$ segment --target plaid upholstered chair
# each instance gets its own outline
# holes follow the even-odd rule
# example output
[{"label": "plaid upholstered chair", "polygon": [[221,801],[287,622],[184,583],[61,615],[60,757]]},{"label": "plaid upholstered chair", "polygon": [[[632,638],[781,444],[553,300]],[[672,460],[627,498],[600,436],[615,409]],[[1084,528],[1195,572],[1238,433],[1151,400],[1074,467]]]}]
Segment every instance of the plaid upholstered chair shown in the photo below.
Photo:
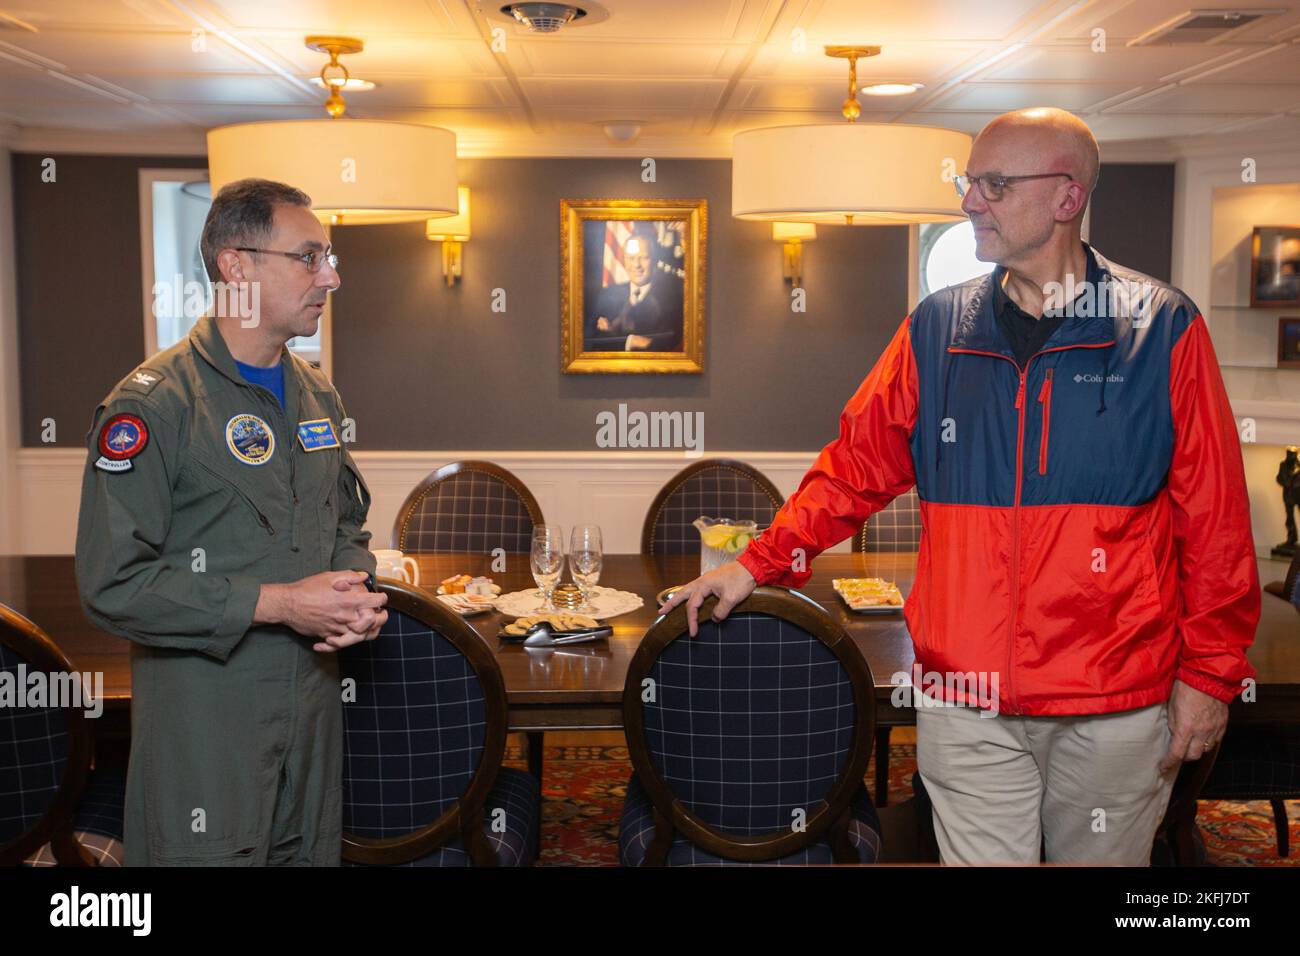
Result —
[{"label": "plaid upholstered chair", "polygon": [[399,511],[393,533],[393,547],[406,552],[464,552],[487,553],[498,547],[510,552],[530,552],[533,526],[544,522],[541,510],[532,494],[520,480],[506,469],[488,461],[466,460],[445,465],[426,478],[408,496]]},{"label": "plaid upholstered chair", "polygon": [[1300,800],[1300,727],[1284,724],[1228,725],[1211,773],[1197,795],[1200,800],[1268,801],[1273,811],[1279,857],[1289,857],[1289,824],[1285,800]]},{"label": "plaid upholstered chair", "polygon": [[737,520],[754,520],[760,528],[766,527],[784,502],[784,498],[770,480],[755,468],[743,462],[725,459],[705,459],[688,466],[669,480],[657,494],[644,520],[641,551],[647,555],[700,554],[700,536],[693,523],[699,516],[725,517]]},{"label": "plaid upholstered chair", "polygon": [[921,517],[917,490],[913,487],[895,499],[881,511],[872,516],[864,523],[860,533],[853,540],[852,550],[862,552],[918,552],[921,533]]},{"label": "plaid upholstered chair", "polygon": [[[852,549],[856,552],[893,553],[918,551],[921,533],[921,519],[918,493],[914,487],[893,500],[890,504],[867,520],[853,540]],[[879,806],[887,806],[891,726],[885,725],[876,729],[876,766],[875,799]]]},{"label": "plaid upholstered chair", "polygon": [[385,579],[378,585],[388,596],[388,619],[377,639],[348,647],[340,654],[341,677],[355,681],[355,699],[344,701],[343,859],[346,863],[432,867],[529,865],[538,840],[540,791],[537,779],[521,771],[501,767],[507,732],[507,708],[503,678],[495,658],[476,632],[457,614],[419,590]]},{"label": "plaid upholstered chair", "polygon": [[[51,707],[0,707],[0,867],[27,863],[31,865],[120,866],[123,858],[123,818],[125,775],[122,771],[92,771],[93,737],[83,706]],[[33,673],[68,675],[75,672],[69,659],[38,626],[11,609],[0,604],[0,672],[8,672],[16,687]]]},{"label": "plaid upholstered chair", "polygon": [[719,865],[875,862],[880,850],[880,823],[862,779],[869,759],[875,711],[873,679],[864,657],[839,624],[820,606],[796,592],[760,586],[719,625],[709,620],[714,601],[704,603],[698,637],[688,636],[684,605],[659,618],[647,633],[629,667],[624,696],[624,720],[633,767],[620,827],[620,859],[626,865]]}]

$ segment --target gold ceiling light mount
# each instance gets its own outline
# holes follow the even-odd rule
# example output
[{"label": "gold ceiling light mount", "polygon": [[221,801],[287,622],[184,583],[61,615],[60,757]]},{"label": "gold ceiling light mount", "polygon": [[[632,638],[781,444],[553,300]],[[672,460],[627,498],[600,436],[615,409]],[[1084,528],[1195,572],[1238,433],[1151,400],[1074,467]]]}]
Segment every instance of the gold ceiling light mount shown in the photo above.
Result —
[{"label": "gold ceiling light mount", "polygon": [[330,60],[321,70],[319,75],[322,83],[330,92],[324,107],[331,117],[337,119],[344,114],[347,107],[341,92],[351,77],[347,67],[338,60],[340,55],[361,53],[365,44],[358,38],[318,35],[305,37],[305,46],[312,51],[329,55]]},{"label": "gold ceiling light mount", "polygon": [[848,122],[855,123],[861,114],[861,107],[857,99],[857,87],[856,64],[858,59],[879,55],[882,48],[877,45],[872,46],[862,45],[826,45],[823,50],[827,56],[848,59],[849,67],[848,95],[841,108],[842,114]]}]

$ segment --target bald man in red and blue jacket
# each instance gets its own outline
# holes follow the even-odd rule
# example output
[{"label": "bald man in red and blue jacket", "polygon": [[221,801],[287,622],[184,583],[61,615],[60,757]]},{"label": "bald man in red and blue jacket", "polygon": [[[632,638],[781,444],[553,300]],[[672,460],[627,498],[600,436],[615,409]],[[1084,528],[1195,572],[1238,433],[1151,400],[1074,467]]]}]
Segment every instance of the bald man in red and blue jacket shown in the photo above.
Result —
[{"label": "bald man in red and blue jacket", "polygon": [[1180,763],[1198,759],[1222,739],[1229,703],[1255,675],[1245,656],[1259,620],[1260,593],[1239,438],[1204,319],[1183,292],[1110,261],[1081,241],[1081,220],[1099,171],[1097,145],[1086,125],[1063,110],[1035,109],[1000,116],[979,134],[958,188],[975,231],[978,258],[999,263],[993,273],[932,294],[914,308],[841,415],[840,429],[764,533],[736,561],[683,587],[664,608],[687,602],[691,633],[703,599],[716,594],[720,620],[758,584],[803,585],[813,556],[857,532],[865,520],[915,484],[923,517],[917,571],[904,612],[920,670],[949,678],[915,697],[919,772],[934,807],[935,830],[944,863],[1037,863],[1043,846],[1049,862],[1145,865]]}]

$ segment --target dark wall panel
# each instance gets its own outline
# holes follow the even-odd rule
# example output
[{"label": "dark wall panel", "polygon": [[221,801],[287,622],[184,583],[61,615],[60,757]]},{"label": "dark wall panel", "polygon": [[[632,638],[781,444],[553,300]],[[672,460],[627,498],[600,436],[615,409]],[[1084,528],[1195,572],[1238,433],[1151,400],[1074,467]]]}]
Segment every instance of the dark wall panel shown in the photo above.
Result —
[{"label": "dark wall panel", "polygon": [[1103,164],[1098,183],[1091,200],[1089,241],[1110,260],[1166,282],[1170,282],[1172,263],[1172,240],[1175,168],[1173,164]]},{"label": "dark wall panel", "polygon": [[191,157],[91,156],[55,154],[55,182],[42,181],[44,155],[15,153],[13,157],[17,290],[23,445],[41,446],[42,419],[54,418],[59,447],[81,446],[95,407],[112,386],[144,358],[144,317],[141,279],[138,170],[145,167],[172,168],[206,167],[206,159]]}]

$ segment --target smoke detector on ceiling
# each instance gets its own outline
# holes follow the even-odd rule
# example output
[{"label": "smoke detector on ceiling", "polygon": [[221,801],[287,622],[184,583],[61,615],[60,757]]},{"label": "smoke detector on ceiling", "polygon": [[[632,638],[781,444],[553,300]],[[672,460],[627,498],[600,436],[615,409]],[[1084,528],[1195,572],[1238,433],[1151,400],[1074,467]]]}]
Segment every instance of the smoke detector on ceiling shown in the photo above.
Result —
[{"label": "smoke detector on ceiling", "polygon": [[1156,45],[1190,45],[1213,44],[1232,39],[1232,35],[1265,17],[1275,16],[1286,11],[1280,8],[1256,8],[1252,9],[1193,9],[1173,17],[1130,41],[1127,46]]},{"label": "smoke detector on ceiling", "polygon": [[555,33],[565,26],[586,16],[587,12],[582,8],[566,4],[541,2],[525,2],[508,4],[500,8],[501,12],[511,16],[535,33]]}]

